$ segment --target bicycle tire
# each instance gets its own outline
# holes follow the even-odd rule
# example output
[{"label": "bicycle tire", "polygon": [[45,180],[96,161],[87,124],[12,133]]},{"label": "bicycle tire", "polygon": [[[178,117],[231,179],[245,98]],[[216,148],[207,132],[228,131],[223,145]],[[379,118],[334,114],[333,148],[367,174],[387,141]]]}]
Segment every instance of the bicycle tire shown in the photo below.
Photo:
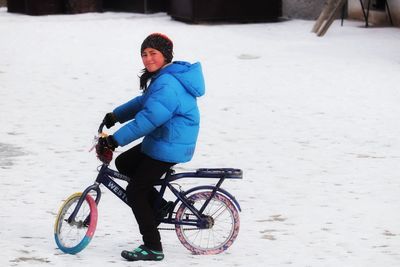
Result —
[{"label": "bicycle tire", "polygon": [[[59,211],[55,222],[54,231],[55,241],[59,249],[65,253],[72,254],[80,253],[90,242],[96,229],[98,216],[97,206],[95,201],[90,195],[86,195],[85,200],[77,213],[76,218],[73,223],[68,223],[67,220],[74,210],[82,194],[81,192],[72,195],[65,200]],[[88,223],[84,223],[88,217],[89,219]]]},{"label": "bicycle tire", "polygon": [[[228,198],[222,194],[216,193],[202,214],[213,218],[213,226],[208,229],[201,229],[195,226],[188,226],[177,224],[175,226],[175,230],[178,238],[185,248],[197,255],[205,255],[218,254],[229,248],[235,240],[239,232],[240,224],[239,214],[233,202]],[[203,192],[196,192],[187,198],[193,203],[193,205],[198,210],[211,195],[212,191],[207,191]],[[196,219],[195,215],[182,203],[178,209],[175,217],[177,222],[184,222],[190,220]]]}]

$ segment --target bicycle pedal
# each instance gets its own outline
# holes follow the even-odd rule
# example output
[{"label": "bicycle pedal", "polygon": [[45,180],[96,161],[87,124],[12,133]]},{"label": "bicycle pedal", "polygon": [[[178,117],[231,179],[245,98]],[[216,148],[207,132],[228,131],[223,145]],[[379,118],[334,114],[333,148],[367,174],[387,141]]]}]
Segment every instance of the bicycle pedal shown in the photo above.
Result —
[{"label": "bicycle pedal", "polygon": [[166,217],[171,213],[173,212],[174,208],[174,202],[170,201],[163,206],[163,207],[158,210],[156,217],[158,219],[162,219]]}]

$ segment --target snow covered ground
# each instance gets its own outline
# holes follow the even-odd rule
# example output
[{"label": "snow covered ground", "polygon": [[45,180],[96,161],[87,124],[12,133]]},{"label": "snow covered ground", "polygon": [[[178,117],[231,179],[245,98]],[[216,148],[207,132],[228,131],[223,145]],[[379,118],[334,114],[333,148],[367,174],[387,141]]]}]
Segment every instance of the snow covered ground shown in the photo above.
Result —
[{"label": "snow covered ground", "polygon": [[[171,20],[166,14],[147,15],[124,13],[114,13],[48,16],[34,17],[7,13],[5,8],[0,8],[0,266],[297,266],[303,267],[372,266],[400,266],[400,52],[400,30],[396,28],[364,28],[362,22],[345,21],[344,28],[336,21],[325,37],[319,38],[310,32],[313,22],[296,20],[279,23],[190,25]],[[226,181],[224,188],[234,194],[242,205],[241,230],[237,240],[226,253],[214,256],[193,256],[181,245],[173,231],[162,232],[166,258],[163,262],[131,263],[121,260],[119,251],[136,247],[141,242],[131,211],[106,190],[99,206],[99,221],[93,242],[78,255],[66,255],[57,250],[53,237],[53,223],[62,200],[92,183],[99,163],[93,153],[87,153],[98,126],[105,113],[139,93],[137,76],[142,66],[138,51],[142,40],[151,32],[164,32],[175,41],[175,60],[202,61],[207,87],[206,95],[199,100],[202,113],[202,127],[196,155],[192,162],[180,165],[177,170],[189,170],[201,167],[235,167],[244,169],[244,180]],[[196,181],[190,180],[183,185],[196,185]]]}]

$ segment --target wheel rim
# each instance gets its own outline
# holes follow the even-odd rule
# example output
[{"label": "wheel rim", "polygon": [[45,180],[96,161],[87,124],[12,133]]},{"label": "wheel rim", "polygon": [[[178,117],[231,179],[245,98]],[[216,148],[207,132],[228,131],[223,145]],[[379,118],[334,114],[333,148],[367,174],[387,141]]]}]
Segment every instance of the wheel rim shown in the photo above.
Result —
[{"label": "wheel rim", "polygon": [[[239,218],[238,213],[231,201],[224,196],[217,194],[210,202],[203,213],[208,220],[210,217],[212,222],[207,229],[199,229],[198,227],[192,226],[176,225],[176,231],[179,239],[185,247],[192,251],[195,254],[217,254],[227,249],[234,242],[239,230]],[[210,196],[211,192],[201,192],[193,195],[189,198],[194,202],[194,206],[199,210],[206,200]],[[176,219],[185,221],[197,219],[192,212],[183,205],[177,211]]]},{"label": "wheel rim", "polygon": [[[94,233],[97,222],[97,210],[90,207],[95,205],[93,198],[87,195],[85,200],[82,204],[73,222],[68,223],[68,219],[74,210],[81,196],[81,193],[76,193],[69,198],[62,207],[57,218],[55,228],[55,239],[58,246],[63,252],[71,254],[76,254],[86,247],[90,241]],[[86,220],[91,213],[90,221]]]}]

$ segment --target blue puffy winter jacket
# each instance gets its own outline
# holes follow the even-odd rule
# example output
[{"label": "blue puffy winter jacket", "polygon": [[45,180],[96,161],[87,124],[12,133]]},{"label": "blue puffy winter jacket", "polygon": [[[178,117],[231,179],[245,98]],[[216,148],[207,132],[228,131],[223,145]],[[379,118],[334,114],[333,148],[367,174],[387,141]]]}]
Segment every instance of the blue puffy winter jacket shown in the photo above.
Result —
[{"label": "blue puffy winter jacket", "polygon": [[143,94],[116,108],[113,112],[118,121],[122,123],[130,121],[113,134],[114,138],[120,146],[126,145],[139,138],[144,137],[142,144],[142,152],[154,159],[169,162],[178,163],[190,161],[193,156],[198,135],[200,118],[196,98],[203,95],[205,91],[204,81],[200,63],[191,64],[187,62],[177,61],[164,67],[153,77],[149,86]]}]

